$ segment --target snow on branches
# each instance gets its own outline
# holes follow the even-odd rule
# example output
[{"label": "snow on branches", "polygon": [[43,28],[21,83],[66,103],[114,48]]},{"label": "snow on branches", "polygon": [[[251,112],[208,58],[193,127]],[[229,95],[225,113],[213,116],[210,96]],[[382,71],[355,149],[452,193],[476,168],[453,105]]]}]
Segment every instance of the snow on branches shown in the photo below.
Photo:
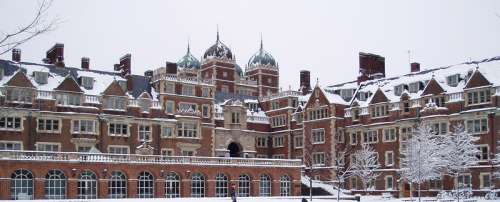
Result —
[{"label": "snow on branches", "polygon": [[362,144],[362,148],[354,153],[351,164],[352,171],[352,175],[356,176],[360,178],[363,184],[365,191],[367,191],[369,187],[368,186],[381,174],[375,171],[379,168],[378,157],[377,153],[369,144]]}]

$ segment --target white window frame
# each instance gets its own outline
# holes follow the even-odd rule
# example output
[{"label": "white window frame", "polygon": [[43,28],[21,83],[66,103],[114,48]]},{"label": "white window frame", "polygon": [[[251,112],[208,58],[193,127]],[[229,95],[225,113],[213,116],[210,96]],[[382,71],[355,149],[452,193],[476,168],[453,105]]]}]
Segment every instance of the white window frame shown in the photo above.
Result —
[{"label": "white window frame", "polygon": [[152,129],[152,125],[150,124],[139,124],[137,125],[138,137],[138,141],[142,143],[143,142],[152,142],[153,140]]},{"label": "white window frame", "polygon": [[186,84],[182,84],[181,94],[187,96],[195,96],[195,86],[193,85]]},{"label": "white window frame", "polygon": [[312,144],[321,144],[325,143],[326,135],[325,129],[323,128],[315,128],[317,129],[312,129],[311,134],[311,140]]},{"label": "white window frame", "polygon": [[176,110],[175,107],[175,102],[171,100],[167,100],[166,103],[165,108],[165,112],[168,114],[174,114]]},{"label": "white window frame", "polygon": [[374,144],[378,143],[378,130],[368,130],[363,133],[363,144]]},{"label": "white window frame", "polygon": [[467,91],[466,94],[466,98],[467,96],[466,102],[465,102],[467,106],[471,106],[478,105],[487,104],[491,103],[491,89],[489,88],[480,88],[482,89],[478,89]]},{"label": "white window frame", "polygon": [[[37,132],[46,133],[61,133],[62,120],[57,118],[45,118],[39,117],[41,118],[37,118],[37,125],[36,130]],[[40,122],[44,122],[42,124],[44,128],[42,130],[40,127]],[[50,125],[51,130],[47,130],[48,127],[46,126]],[[57,129],[54,129],[54,125],[57,125]],[[56,122],[57,122],[57,124],[53,124]]]},{"label": "white window frame", "polygon": [[469,173],[463,173],[461,174],[456,178],[455,179],[455,186],[458,187],[459,183],[459,178],[463,179],[464,180],[465,180],[467,176],[469,180],[468,179],[469,183],[465,185],[470,185],[466,187],[470,187],[471,189],[472,185],[472,175]]},{"label": "white window frame", "polygon": [[[465,121],[466,129],[467,133],[474,134],[487,134],[489,131],[489,123],[488,125],[489,120],[486,118],[476,118],[472,119],[469,119]],[[485,123],[486,129],[485,131],[483,127]],[[475,126],[478,124],[479,124],[479,126]],[[475,130],[478,129],[480,130]]]},{"label": "white window frame", "polygon": [[202,107],[202,116],[205,118],[210,118],[210,105],[206,104],[203,104]]},{"label": "white window frame", "polygon": [[[385,151],[384,159],[385,163],[384,161],[386,167],[390,167],[395,165],[394,158],[394,151]],[[389,159],[389,155],[390,153],[390,157]],[[390,159],[390,163],[389,161]]]},{"label": "white window frame", "polygon": [[294,148],[296,149],[303,148],[303,136],[301,135],[297,135],[295,136],[294,137]]},{"label": "white window frame", "polygon": [[[181,121],[177,123],[176,128],[177,134],[176,138],[185,138],[198,139],[200,138],[199,129],[200,128],[197,122]],[[190,125],[195,127],[194,129],[192,128],[188,128],[185,126]]]},{"label": "white window frame", "polygon": [[282,135],[278,135],[280,136],[274,136],[272,140],[273,146],[273,148],[277,148],[284,147],[284,136]]},{"label": "white window frame", "polygon": [[164,86],[165,84],[164,89],[165,93],[174,94],[175,94],[175,83],[171,82],[165,82]]},{"label": "white window frame", "polygon": [[[130,135],[130,133],[129,124],[125,123],[117,122],[109,122],[108,125],[108,136],[125,137],[129,137]],[[124,125],[126,129],[126,133],[124,135],[123,131],[123,127]],[[111,125],[113,125],[113,130],[115,131],[111,131]],[[117,126],[120,126],[120,128],[121,129],[117,130]],[[118,132],[116,131],[120,131],[120,133],[116,133]]]},{"label": "white window frame", "polygon": [[[5,148],[12,147],[7,150],[23,150],[23,142],[21,141],[0,141],[0,145],[2,145],[1,147]],[[19,149],[15,149],[16,146],[13,145],[19,145]],[[2,150],[6,150],[8,149],[4,149]]]},{"label": "white window frame", "polygon": [[94,82],[94,78],[93,77],[81,76],[81,83],[84,88],[88,89],[92,89],[93,87]]},{"label": "white window frame", "polygon": [[[61,150],[61,143],[53,142],[36,142],[35,145],[36,151],[49,152],[60,152]],[[46,146],[57,146],[57,150],[55,151],[51,150],[47,150],[43,149],[43,151],[41,147],[45,147]]]},{"label": "white window frame", "polygon": [[[97,132],[98,124],[96,120],[86,119],[75,119],[71,120],[71,133],[74,134],[90,134],[97,135]],[[84,131],[82,131],[82,122],[85,122],[85,127],[88,126],[88,122],[93,122],[92,127],[93,127],[93,131],[86,131],[87,129]],[[78,123],[78,129],[79,130],[75,131],[75,124],[76,120]]]},{"label": "white window frame", "polygon": [[[394,190],[394,179],[392,175],[388,175],[384,177],[384,184],[385,190]],[[389,186],[389,181],[391,184],[391,186]]]},{"label": "white window frame", "polygon": [[[395,142],[397,139],[396,129],[394,128],[387,128],[389,129],[384,129],[383,131],[384,133],[383,138],[383,142]],[[389,135],[389,139],[387,139],[388,137]]]},{"label": "white window frame", "polygon": [[[491,173],[487,172],[481,172],[479,175],[479,188],[482,189],[488,189],[488,190],[492,188],[492,178]],[[488,176],[489,180],[488,178],[488,184],[491,186],[485,186],[484,176]]]},{"label": "white window frame", "polygon": [[[481,144],[477,146],[480,151],[479,158],[477,159],[481,162],[488,162],[490,159],[490,154],[489,156],[490,150],[489,145],[487,144]],[[486,159],[483,158],[483,153],[482,148],[486,148]]]},{"label": "white window frame", "polygon": [[351,132],[349,136],[350,145],[357,145],[358,143],[358,133],[356,132]]},{"label": "white window frame", "polygon": [[[108,153],[113,154],[130,154],[130,147],[125,145],[108,145],[107,149]],[[121,149],[126,149],[126,153],[113,153],[111,152],[112,148],[118,149],[123,150]]]},{"label": "white window frame", "polygon": [[258,136],[260,137],[256,137],[256,142],[257,148],[266,148],[268,147],[267,138],[268,137]]},{"label": "white window frame", "polygon": [[325,162],[326,158],[325,157],[325,153],[323,152],[313,152],[312,155],[312,162],[313,166],[325,166]]},{"label": "white window frame", "polygon": [[[173,138],[175,133],[175,125],[171,126],[162,126],[161,129],[161,137],[162,139],[167,138]],[[165,130],[170,129],[169,134],[166,134],[167,131]]]},{"label": "white window frame", "polygon": [[[21,117],[15,116],[7,116],[3,117],[0,117],[0,123],[3,123],[3,126],[0,125],[0,132],[1,130],[6,131],[20,131],[24,130],[23,125],[23,121],[25,120]],[[12,124],[12,127],[8,127],[9,122]],[[19,122],[19,127],[14,127],[17,125],[16,122]],[[12,119],[11,123],[9,120],[9,119]]]}]

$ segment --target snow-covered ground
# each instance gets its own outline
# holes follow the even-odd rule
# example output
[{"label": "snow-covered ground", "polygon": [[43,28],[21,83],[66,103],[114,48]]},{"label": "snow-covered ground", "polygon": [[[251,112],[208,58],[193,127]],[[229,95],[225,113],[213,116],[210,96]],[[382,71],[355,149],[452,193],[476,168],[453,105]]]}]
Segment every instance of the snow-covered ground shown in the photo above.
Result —
[{"label": "snow-covered ground", "polygon": [[[136,199],[133,198],[129,199],[107,199],[85,200],[74,199],[64,200],[36,200],[36,202],[103,202],[107,201],[114,202],[162,202],[167,201],[174,202],[231,202],[231,198],[182,198],[168,199],[164,198],[148,199]],[[247,197],[243,198],[238,198],[237,201],[240,202],[301,202],[302,197]],[[408,198],[398,199],[384,199],[380,196],[365,196],[361,198],[361,202],[403,202],[404,200],[408,200]],[[330,197],[320,197],[318,198],[313,198],[313,202],[333,202],[337,199]],[[495,200],[486,200],[478,198],[476,202],[492,202]],[[353,202],[355,201],[349,200],[340,200],[343,202]],[[422,202],[425,199],[436,199],[434,198],[422,198]],[[19,200],[25,202],[32,202],[34,201],[25,200],[27,201]],[[415,201],[418,201],[417,198],[414,198]],[[463,199],[460,200],[463,201]]]}]

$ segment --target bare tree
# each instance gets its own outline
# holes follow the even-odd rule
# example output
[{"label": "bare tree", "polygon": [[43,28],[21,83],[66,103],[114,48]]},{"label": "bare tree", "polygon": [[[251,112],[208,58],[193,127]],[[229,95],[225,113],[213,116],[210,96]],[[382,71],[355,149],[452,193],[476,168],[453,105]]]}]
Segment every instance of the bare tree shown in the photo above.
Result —
[{"label": "bare tree", "polygon": [[312,145],[311,137],[307,138],[304,133],[303,152],[303,162],[305,166],[305,175],[309,177],[309,197],[311,202],[312,200],[313,177],[315,172],[315,164],[313,155],[316,151],[315,145],[313,143]]},{"label": "bare tree", "polygon": [[353,158],[351,164],[352,170],[352,174],[360,178],[363,183],[363,187],[366,194],[369,186],[380,174],[376,171],[380,166],[378,162],[377,153],[372,147],[367,144],[362,144],[362,149],[358,150],[353,154]]},{"label": "bare tree", "polygon": [[351,153],[353,147],[341,148],[342,147],[339,143],[338,145],[337,143],[335,152],[337,153],[336,158],[332,159],[332,161],[334,164],[332,167],[337,183],[337,201],[340,201],[340,196],[341,188],[345,182],[352,174],[352,169],[351,164],[346,163],[347,158]]},{"label": "bare tree", "polygon": [[8,52],[22,44],[40,35],[50,31],[54,30],[59,22],[57,18],[48,19],[48,11],[52,4],[52,0],[43,0],[38,3],[37,9],[34,17],[27,25],[19,26],[17,29],[10,32],[4,32],[0,34],[0,56]]}]

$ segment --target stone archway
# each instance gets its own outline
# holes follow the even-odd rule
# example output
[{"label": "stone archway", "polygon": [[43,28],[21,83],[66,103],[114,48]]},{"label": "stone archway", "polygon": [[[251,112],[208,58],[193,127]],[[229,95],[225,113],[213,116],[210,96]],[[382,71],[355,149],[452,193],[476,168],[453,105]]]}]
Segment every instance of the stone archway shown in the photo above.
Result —
[{"label": "stone archway", "polygon": [[232,157],[243,157],[242,154],[243,154],[242,152],[242,148],[240,144],[235,142],[231,142],[228,146],[227,148],[229,152],[229,156]]}]

